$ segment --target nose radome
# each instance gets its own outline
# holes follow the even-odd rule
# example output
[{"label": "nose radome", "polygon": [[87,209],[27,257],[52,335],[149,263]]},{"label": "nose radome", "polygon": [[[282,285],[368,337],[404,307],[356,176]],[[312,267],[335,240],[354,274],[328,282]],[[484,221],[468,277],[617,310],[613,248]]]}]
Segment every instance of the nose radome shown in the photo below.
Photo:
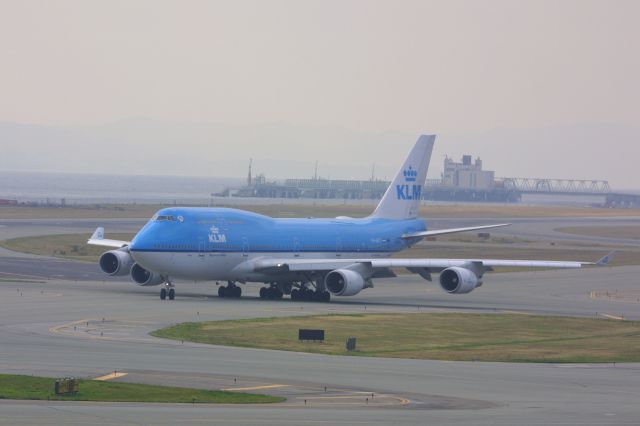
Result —
[{"label": "nose radome", "polygon": [[138,250],[145,249],[147,244],[144,242],[149,239],[146,237],[148,234],[144,229],[140,231],[134,236],[134,237],[129,246],[129,249],[133,251]]}]

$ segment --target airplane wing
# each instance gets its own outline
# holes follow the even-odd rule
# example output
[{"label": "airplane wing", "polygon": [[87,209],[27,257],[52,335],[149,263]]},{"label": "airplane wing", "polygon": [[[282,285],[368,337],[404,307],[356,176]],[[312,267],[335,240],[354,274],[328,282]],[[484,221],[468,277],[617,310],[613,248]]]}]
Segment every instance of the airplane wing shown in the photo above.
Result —
[{"label": "airplane wing", "polygon": [[500,227],[511,226],[510,222],[505,224],[497,224],[480,226],[459,228],[455,228],[438,230],[434,230],[418,232],[414,233],[406,234],[402,236],[403,239],[418,238],[423,238],[436,236],[441,235],[465,232],[479,230],[495,228]]},{"label": "airplane wing", "polygon": [[490,271],[497,267],[553,268],[566,269],[573,269],[591,265],[600,266],[609,265],[616,252],[614,251],[595,262],[557,261],[523,260],[477,259],[353,259],[289,259],[261,258],[253,261],[253,270],[266,272],[270,270],[274,272],[291,271],[329,271],[346,267],[357,264],[364,264],[374,269],[405,268],[413,272],[417,272],[427,270],[433,272],[438,272],[451,267],[482,267],[484,271]]},{"label": "airplane wing", "polygon": [[119,248],[127,246],[130,244],[130,241],[113,240],[104,238],[104,227],[98,227],[94,232],[87,242],[87,244],[94,245],[109,247]]}]

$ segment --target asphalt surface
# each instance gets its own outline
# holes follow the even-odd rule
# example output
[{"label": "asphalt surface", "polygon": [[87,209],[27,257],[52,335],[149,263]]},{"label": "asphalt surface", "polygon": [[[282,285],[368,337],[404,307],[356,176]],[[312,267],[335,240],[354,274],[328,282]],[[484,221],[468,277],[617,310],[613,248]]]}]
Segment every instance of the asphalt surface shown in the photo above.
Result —
[{"label": "asphalt surface", "polygon": [[[202,345],[155,339],[147,332],[177,322],[344,312],[507,312],[640,319],[640,301],[594,296],[637,292],[640,267],[628,267],[493,274],[486,277],[484,286],[467,295],[447,295],[434,284],[412,276],[376,281],[376,288],[326,304],[309,304],[287,301],[264,301],[257,298],[258,285],[246,285],[242,300],[217,299],[215,283],[180,283],[176,301],[159,301],[156,288],[137,287],[128,282],[105,279],[94,265],[0,252],[0,372],[56,376],[98,377],[116,371],[127,374],[116,380],[212,388],[236,388],[287,396],[287,403],[265,406],[121,404],[31,401],[0,401],[0,424],[202,424],[417,424],[638,424],[640,420],[640,364],[567,365],[452,362],[329,356]],[[0,221],[0,238],[51,233],[84,232],[106,221],[12,221]],[[523,225],[523,232],[552,232],[559,225],[543,219]],[[140,225],[141,221],[112,221],[114,232],[125,232]]]}]

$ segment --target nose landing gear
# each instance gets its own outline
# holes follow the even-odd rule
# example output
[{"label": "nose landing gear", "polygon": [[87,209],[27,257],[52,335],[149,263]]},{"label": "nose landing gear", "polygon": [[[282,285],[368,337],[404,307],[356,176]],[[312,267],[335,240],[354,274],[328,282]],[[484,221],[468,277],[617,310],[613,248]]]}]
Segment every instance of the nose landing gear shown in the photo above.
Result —
[{"label": "nose landing gear", "polygon": [[165,300],[168,296],[169,300],[174,300],[175,298],[175,290],[173,284],[169,281],[167,280],[164,287],[160,289],[160,300]]}]

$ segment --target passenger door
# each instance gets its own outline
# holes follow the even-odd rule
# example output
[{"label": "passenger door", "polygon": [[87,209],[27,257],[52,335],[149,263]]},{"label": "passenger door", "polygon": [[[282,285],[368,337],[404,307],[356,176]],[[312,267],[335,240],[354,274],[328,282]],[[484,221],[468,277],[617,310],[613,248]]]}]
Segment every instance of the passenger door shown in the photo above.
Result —
[{"label": "passenger door", "polygon": [[249,246],[248,239],[247,237],[243,237],[242,240],[242,256],[244,257],[248,257]]},{"label": "passenger door", "polygon": [[293,249],[294,257],[299,257],[300,245],[299,239],[298,237],[294,237],[293,240]]}]

